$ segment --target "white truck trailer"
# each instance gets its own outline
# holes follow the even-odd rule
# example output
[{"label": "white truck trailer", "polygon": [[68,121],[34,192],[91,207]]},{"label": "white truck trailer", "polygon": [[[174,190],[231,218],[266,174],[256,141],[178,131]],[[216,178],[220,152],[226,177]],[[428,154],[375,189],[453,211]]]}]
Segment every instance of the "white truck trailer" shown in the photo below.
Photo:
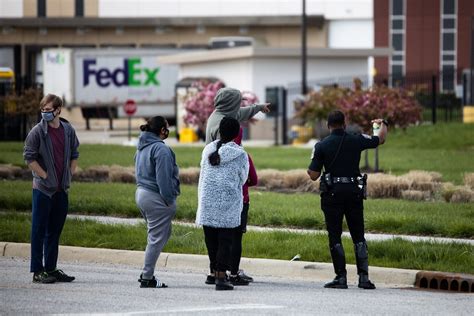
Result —
[{"label": "white truck trailer", "polygon": [[80,107],[89,129],[89,118],[108,118],[112,129],[112,119],[126,116],[123,109],[124,103],[131,98],[137,105],[136,117],[145,117],[160,115],[165,117],[173,124],[175,120],[175,85],[178,80],[179,66],[170,64],[161,65],[158,60],[159,56],[177,53],[178,49],[65,49],[44,49],[43,54],[43,62],[44,94],[53,93],[63,97],[67,106]]}]

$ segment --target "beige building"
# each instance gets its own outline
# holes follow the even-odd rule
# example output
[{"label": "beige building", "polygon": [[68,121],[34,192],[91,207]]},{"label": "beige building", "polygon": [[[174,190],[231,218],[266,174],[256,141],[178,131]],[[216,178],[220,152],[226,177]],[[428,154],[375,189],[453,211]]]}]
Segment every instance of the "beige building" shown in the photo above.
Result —
[{"label": "beige building", "polygon": [[[182,10],[170,11],[163,16],[154,17],[132,12],[127,16],[116,16],[122,13],[115,13],[111,1],[99,0],[0,0],[0,62],[13,68],[17,75],[32,81],[42,81],[41,76],[40,55],[43,48],[60,47],[83,47],[94,48],[117,47],[132,47],[179,48],[188,49],[208,47],[209,39],[213,37],[234,36],[252,37],[258,45],[273,47],[297,48],[301,45],[300,25],[301,19],[298,15],[248,15],[244,11],[243,15],[215,16],[192,15],[184,17]],[[308,19],[308,47],[327,47],[328,35],[328,24],[322,15],[310,15]],[[116,1],[117,6],[126,5],[124,1]],[[144,1],[144,5],[154,5],[149,1]],[[153,3],[171,2],[158,0]],[[157,14],[164,11],[158,9]]]}]

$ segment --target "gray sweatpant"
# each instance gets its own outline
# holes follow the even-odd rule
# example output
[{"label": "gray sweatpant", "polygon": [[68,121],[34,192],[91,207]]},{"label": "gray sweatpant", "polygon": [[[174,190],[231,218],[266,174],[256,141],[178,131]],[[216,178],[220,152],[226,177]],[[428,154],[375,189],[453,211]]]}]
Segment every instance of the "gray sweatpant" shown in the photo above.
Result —
[{"label": "gray sweatpant", "polygon": [[175,215],[176,211],[176,203],[167,206],[165,202],[159,193],[149,191],[138,187],[135,195],[136,203],[147,224],[147,244],[145,252],[145,260],[142,275],[142,279],[152,279],[154,274],[155,266],[159,256],[163,248],[169,239],[171,234],[171,222]]}]

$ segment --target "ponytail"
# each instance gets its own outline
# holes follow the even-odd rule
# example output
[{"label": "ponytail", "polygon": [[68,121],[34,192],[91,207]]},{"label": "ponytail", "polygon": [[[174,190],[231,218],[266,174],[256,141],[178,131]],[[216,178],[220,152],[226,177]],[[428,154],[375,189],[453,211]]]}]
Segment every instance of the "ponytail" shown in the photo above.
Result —
[{"label": "ponytail", "polygon": [[162,128],[166,128],[167,126],[167,122],[165,118],[161,116],[156,116],[146,120],[146,124],[144,124],[140,126],[140,130],[144,132],[151,132],[157,134],[155,135],[160,135]]},{"label": "ponytail", "polygon": [[222,141],[220,139],[217,143],[215,151],[209,155],[209,161],[212,166],[216,166],[220,164],[220,157],[218,151],[222,145]]},{"label": "ponytail", "polygon": [[140,130],[144,132],[147,131],[151,130],[150,129],[150,126],[147,124],[149,123],[141,125],[140,126]]}]

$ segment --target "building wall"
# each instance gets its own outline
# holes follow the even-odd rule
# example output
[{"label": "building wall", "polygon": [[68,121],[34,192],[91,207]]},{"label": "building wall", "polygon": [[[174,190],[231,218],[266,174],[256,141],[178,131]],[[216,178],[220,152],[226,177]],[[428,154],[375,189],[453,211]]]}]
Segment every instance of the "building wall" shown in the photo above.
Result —
[{"label": "building wall", "polygon": [[417,73],[430,73],[435,72],[439,69],[440,61],[440,4],[439,0],[412,0],[406,2],[407,6],[406,15],[406,27],[405,31],[406,41],[406,50],[405,55],[406,73],[416,72]]},{"label": "building wall", "polygon": [[[405,58],[405,73],[437,73],[442,71],[441,41],[442,35],[441,31],[442,27],[442,21],[441,17],[443,0],[406,0],[406,10],[405,41],[406,45]],[[456,22],[455,63],[455,69],[460,70],[470,67],[471,39],[471,22],[474,15],[474,1],[470,0],[457,0]],[[374,2],[374,46],[390,46],[389,20],[390,4],[391,0],[378,0]],[[385,75],[390,72],[388,58],[386,57],[379,57],[375,59],[375,66],[380,74]]]},{"label": "building wall", "polygon": [[465,69],[471,66],[470,58],[471,58],[470,54],[474,47],[473,48],[474,43],[471,43],[471,25],[474,15],[474,1],[464,1],[458,0],[458,25],[457,50],[458,54],[457,63],[458,69]]},{"label": "building wall", "polygon": [[0,0],[0,7],[1,17],[10,18],[22,17],[23,15],[23,3],[22,1],[14,0]]},{"label": "building wall", "polygon": [[74,17],[75,15],[75,0],[47,0],[46,5],[46,13],[47,17]]},{"label": "building wall", "polygon": [[[229,36],[242,36],[238,27],[207,27],[198,31],[195,27],[178,27],[168,28],[163,31],[148,27],[130,28],[44,28],[40,29],[34,28],[16,28],[7,34],[2,34],[0,45],[4,44],[9,45],[15,44],[34,45],[85,45],[89,46],[110,45],[148,46],[153,45],[173,45],[179,47],[183,45],[207,45],[210,37]],[[254,28],[250,27],[246,36],[254,37],[258,42],[266,46],[277,47],[300,47],[301,43],[299,27],[285,27],[281,26],[275,27],[262,26]],[[319,30],[315,28],[308,31],[308,47],[326,47],[327,43],[326,28]]]},{"label": "building wall", "polygon": [[[378,0],[374,2],[374,47],[389,47],[389,0]],[[388,66],[388,57],[374,57],[374,64],[377,74],[385,77],[389,73]]]},{"label": "building wall", "polygon": [[329,21],[328,43],[328,47],[333,48],[373,48],[374,44],[374,28],[373,21],[370,19],[365,20],[362,19],[358,20],[333,20]]}]

